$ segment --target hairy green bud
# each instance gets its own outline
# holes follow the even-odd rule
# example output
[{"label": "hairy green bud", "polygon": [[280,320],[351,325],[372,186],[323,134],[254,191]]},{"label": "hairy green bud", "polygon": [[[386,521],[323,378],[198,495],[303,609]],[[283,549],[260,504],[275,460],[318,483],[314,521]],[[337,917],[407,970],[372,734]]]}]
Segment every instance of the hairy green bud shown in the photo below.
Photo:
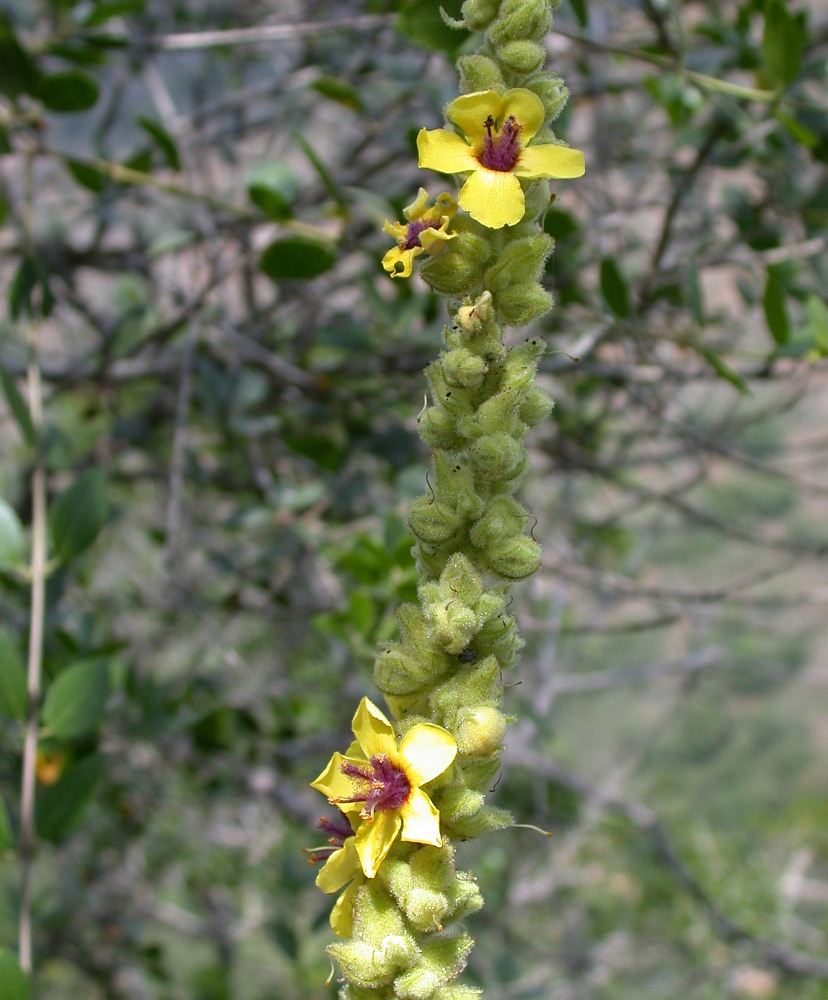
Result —
[{"label": "hairy green bud", "polygon": [[411,505],[407,517],[408,527],[417,538],[425,542],[444,542],[454,537],[462,529],[463,520],[457,512],[444,504],[437,503],[431,498],[425,496],[417,498]]},{"label": "hairy green bud", "polygon": [[460,753],[476,756],[488,756],[501,749],[506,729],[506,720],[503,714],[494,707],[485,705],[461,710],[458,714],[457,743]]},{"label": "hairy green bud", "polygon": [[440,360],[445,382],[450,385],[471,388],[477,388],[482,384],[489,367],[485,360],[468,349],[461,347],[445,353]]},{"label": "hairy green bud", "polygon": [[506,85],[500,68],[496,62],[487,56],[480,54],[471,54],[458,57],[457,65],[460,73],[460,88],[463,93],[477,92],[491,89],[500,92],[505,91]]},{"label": "hairy green bud", "polygon": [[458,434],[456,419],[440,406],[433,406],[427,408],[418,419],[418,430],[421,438],[429,448],[456,451],[462,447],[464,442],[462,436]]},{"label": "hairy green bud", "polygon": [[525,282],[505,288],[497,297],[497,303],[498,311],[507,325],[514,326],[521,326],[529,323],[543,315],[553,307],[554,300],[552,295],[535,282]]},{"label": "hairy green bud", "polygon": [[510,41],[496,48],[496,52],[500,61],[507,69],[516,74],[524,75],[534,73],[542,67],[545,59],[545,49],[534,41]]},{"label": "hairy green bud", "polygon": [[569,97],[569,92],[561,78],[553,76],[547,73],[540,73],[524,83],[525,87],[536,93],[543,103],[547,121],[553,121],[563,109]]},{"label": "hairy green bud", "polygon": [[500,432],[490,435],[484,435],[477,439],[470,448],[470,455],[477,471],[483,480],[489,482],[501,479],[510,479],[522,472],[526,462],[525,451],[521,442],[507,434]]},{"label": "hairy green bud", "polygon": [[462,16],[468,28],[475,31],[485,30],[491,23],[497,15],[500,0],[465,0],[461,9]]},{"label": "hairy green bud", "polygon": [[528,39],[537,42],[542,41],[550,30],[552,22],[552,14],[548,0],[502,0],[498,17],[487,33],[489,41],[497,47],[515,40]]},{"label": "hairy green bud", "polygon": [[464,968],[467,957],[473,945],[473,941],[468,934],[461,932],[455,936],[429,939],[423,946],[422,957],[416,967],[397,977],[394,983],[394,996],[400,1000],[432,1000],[438,988],[449,983]]},{"label": "hairy green bud", "polygon": [[529,427],[537,425],[549,416],[554,408],[554,401],[545,391],[536,385],[532,385],[527,390],[518,410],[520,419]]},{"label": "hairy green bud", "polygon": [[523,536],[507,540],[487,548],[484,557],[491,571],[497,575],[510,580],[516,580],[523,579],[531,575],[539,569],[541,564],[541,550],[539,545],[531,539]]},{"label": "hairy green bud", "polygon": [[376,657],[374,667],[374,681],[378,689],[385,694],[396,695],[407,695],[421,691],[446,671],[447,663],[435,664],[406,651],[397,643],[389,642]]}]

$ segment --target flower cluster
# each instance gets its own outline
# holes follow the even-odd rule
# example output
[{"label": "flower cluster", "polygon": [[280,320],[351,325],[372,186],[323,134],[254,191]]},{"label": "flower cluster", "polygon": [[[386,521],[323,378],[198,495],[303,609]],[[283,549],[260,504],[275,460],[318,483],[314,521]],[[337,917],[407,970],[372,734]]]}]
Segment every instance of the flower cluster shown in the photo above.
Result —
[{"label": "flower cluster", "polygon": [[[425,723],[413,726],[398,743],[391,722],[369,698],[362,698],[351,724],[355,739],[346,756],[335,752],[324,771],[310,784],[325,795],[351,822],[353,831],[342,822],[320,821],[321,828],[332,833],[331,844],[336,846],[318,875],[317,885],[327,892],[333,892],[358,875],[373,879],[398,836],[405,842],[442,847],[438,811],[422,787],[445,772],[457,754],[457,743],[450,733],[441,727]],[[347,937],[351,914],[346,912],[357,886],[352,881],[349,889],[339,898],[331,922],[336,932]],[[329,848],[311,854],[311,860],[322,860]]]},{"label": "flower cluster", "polygon": [[[417,139],[420,167],[447,174],[460,174],[467,177],[458,195],[459,206],[474,220],[490,230],[519,224],[527,212],[523,182],[547,178],[568,179],[582,176],[585,169],[583,152],[557,142],[545,141],[533,143],[543,125],[546,113],[543,102],[532,90],[514,87],[501,94],[494,90],[479,91],[462,95],[447,106],[446,116],[459,132],[446,129],[420,130]],[[440,194],[433,207],[427,207],[428,194],[421,187],[417,199],[403,212],[408,224],[386,222],[382,230],[396,239],[399,245],[386,253],[382,263],[391,276],[411,276],[414,257],[422,253],[438,254],[455,234],[447,230],[458,206],[448,193]]]}]

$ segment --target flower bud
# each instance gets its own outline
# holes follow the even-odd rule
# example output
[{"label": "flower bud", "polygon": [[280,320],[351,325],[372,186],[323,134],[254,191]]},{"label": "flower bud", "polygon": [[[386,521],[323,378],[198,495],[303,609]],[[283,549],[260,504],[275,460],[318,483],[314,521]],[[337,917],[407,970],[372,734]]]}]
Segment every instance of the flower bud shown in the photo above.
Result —
[{"label": "flower bud", "polygon": [[499,60],[507,69],[514,73],[523,75],[533,73],[541,68],[545,59],[545,49],[534,41],[509,41],[495,50]]},{"label": "flower bud", "polygon": [[523,221],[532,221],[538,218],[548,207],[550,203],[550,182],[546,179],[540,179],[525,183],[524,189],[525,209]]},{"label": "flower bud", "polygon": [[394,1000],[430,1000],[437,997],[437,990],[460,972],[473,945],[473,940],[467,933],[461,933],[454,937],[441,937],[428,939],[422,946],[422,957],[416,966],[402,973],[394,980]]},{"label": "flower bud", "polygon": [[519,418],[529,427],[533,427],[548,417],[554,408],[554,400],[542,389],[535,385],[529,386],[519,407]]},{"label": "flower bud", "polygon": [[463,439],[457,432],[456,419],[440,406],[432,406],[427,408],[418,421],[418,430],[421,438],[429,448],[455,451],[460,449],[463,445]]},{"label": "flower bud", "polygon": [[502,746],[506,727],[506,719],[495,707],[485,706],[461,710],[458,716],[459,724],[455,733],[460,753],[476,756],[487,756],[499,750]]},{"label": "flower bud", "polygon": [[552,295],[535,282],[526,282],[506,288],[497,295],[495,300],[497,309],[505,324],[511,326],[518,326],[525,325],[542,316],[552,308],[554,300]]},{"label": "flower bud", "polygon": [[374,680],[377,688],[385,694],[400,696],[415,693],[439,677],[445,671],[446,666],[441,667],[424,661],[404,650],[397,643],[389,642],[377,656],[374,666]]},{"label": "flower bud", "polygon": [[496,46],[501,46],[511,41],[527,39],[538,42],[543,40],[550,30],[552,23],[552,15],[548,0],[502,0],[498,17],[487,33],[489,41]]},{"label": "flower bud", "polygon": [[483,555],[492,572],[507,579],[518,580],[532,575],[541,566],[541,547],[531,539],[524,536],[520,536],[487,548]]},{"label": "flower bud", "polygon": [[503,91],[506,87],[500,68],[494,60],[482,54],[461,55],[456,62],[460,75],[460,88],[462,93],[469,93],[488,90]]},{"label": "flower bud", "polygon": [[487,482],[512,477],[522,470],[525,460],[525,451],[521,442],[504,433],[497,433],[492,435],[485,435],[477,439],[470,448],[470,456],[480,477]]},{"label": "flower bud", "polygon": [[465,0],[461,9],[462,16],[470,30],[479,31],[486,29],[497,15],[500,0]]},{"label": "flower bud", "polygon": [[413,500],[408,513],[407,522],[410,529],[417,538],[424,542],[444,542],[453,537],[462,527],[462,519],[454,510],[436,502],[429,497],[423,496]]},{"label": "flower bud", "polygon": [[490,255],[491,251],[487,241],[475,233],[463,230],[455,225],[456,235],[439,254],[429,257],[420,268],[420,273],[423,278],[435,291],[450,295],[459,295],[468,294],[481,284],[483,265]]},{"label": "flower bud", "polygon": [[467,415],[473,411],[473,402],[468,390],[455,384],[449,384],[446,380],[439,360],[430,364],[425,370],[425,374],[431,388],[433,397],[448,413],[456,417]]},{"label": "flower bud", "polygon": [[471,388],[476,388],[481,385],[488,370],[485,360],[466,348],[457,348],[442,355],[440,361],[444,378],[447,384]]},{"label": "flower bud", "polygon": [[569,92],[561,78],[545,73],[540,73],[525,83],[524,86],[536,93],[543,103],[547,121],[553,121],[563,109],[569,97]]}]

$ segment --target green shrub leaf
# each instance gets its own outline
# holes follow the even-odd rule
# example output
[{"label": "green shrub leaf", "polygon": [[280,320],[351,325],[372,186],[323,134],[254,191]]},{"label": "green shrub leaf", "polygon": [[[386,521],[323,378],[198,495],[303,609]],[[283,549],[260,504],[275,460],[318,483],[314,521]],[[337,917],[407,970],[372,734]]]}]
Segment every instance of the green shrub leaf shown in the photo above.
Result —
[{"label": "green shrub leaf", "polygon": [[108,511],[106,483],[102,470],[92,469],[80,474],[74,483],[58,497],[51,511],[50,522],[53,546],[58,559],[64,563],[91,545],[105,523]]},{"label": "green shrub leaf", "polygon": [[289,280],[313,278],[329,270],[336,263],[336,253],[333,245],[319,240],[297,236],[291,236],[276,240],[267,247],[262,254],[260,261],[261,270],[273,280]]},{"label": "green shrub leaf", "polygon": [[61,739],[72,739],[94,731],[101,722],[109,692],[109,673],[108,662],[104,660],[93,660],[78,663],[60,673],[48,689],[43,710],[44,735]]}]

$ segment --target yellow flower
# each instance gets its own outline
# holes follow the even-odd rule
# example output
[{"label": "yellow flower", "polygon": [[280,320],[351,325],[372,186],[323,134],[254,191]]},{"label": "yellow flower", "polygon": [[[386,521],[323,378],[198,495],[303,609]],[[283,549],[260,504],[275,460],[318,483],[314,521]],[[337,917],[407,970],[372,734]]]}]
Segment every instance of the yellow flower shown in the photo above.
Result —
[{"label": "yellow flower", "polygon": [[399,834],[403,841],[442,846],[438,811],[421,787],[443,773],[451,764],[457,752],[457,743],[447,730],[432,724],[415,724],[398,744],[391,722],[369,699],[363,698],[351,723],[356,740],[349,749],[349,755],[334,754],[325,770],[311,785],[328,797],[329,801],[348,814],[357,813],[363,821],[355,832],[354,846],[365,876],[372,879]]},{"label": "yellow flower", "polygon": [[458,98],[446,108],[447,117],[462,130],[465,138],[448,129],[421,130],[418,135],[419,167],[446,173],[471,173],[459,193],[458,204],[481,224],[494,229],[519,223],[525,211],[524,195],[519,179],[558,178],[574,178],[584,175],[584,156],[581,151],[555,143],[527,145],[544,122],[545,114],[541,99],[528,89],[516,88],[501,95],[492,90],[469,93]]},{"label": "yellow flower", "polygon": [[431,207],[427,207],[428,195],[425,189],[420,188],[416,200],[404,209],[403,213],[408,222],[404,225],[398,222],[391,223],[386,220],[382,231],[397,240],[398,245],[387,252],[382,261],[382,265],[392,278],[411,276],[414,257],[424,252],[434,255],[442,250],[446,242],[457,234],[447,232],[448,224],[458,208],[455,200],[446,192],[439,195]]},{"label": "yellow flower", "polygon": [[340,937],[351,937],[353,929],[353,899],[364,878],[355,845],[354,829],[358,829],[359,822],[358,818],[341,816],[335,822],[322,817],[316,826],[329,834],[328,845],[314,850],[309,857],[310,864],[325,861],[316,878],[316,885],[325,893],[336,892],[348,883],[347,888],[337,899],[330,916],[330,924],[335,934]]}]

